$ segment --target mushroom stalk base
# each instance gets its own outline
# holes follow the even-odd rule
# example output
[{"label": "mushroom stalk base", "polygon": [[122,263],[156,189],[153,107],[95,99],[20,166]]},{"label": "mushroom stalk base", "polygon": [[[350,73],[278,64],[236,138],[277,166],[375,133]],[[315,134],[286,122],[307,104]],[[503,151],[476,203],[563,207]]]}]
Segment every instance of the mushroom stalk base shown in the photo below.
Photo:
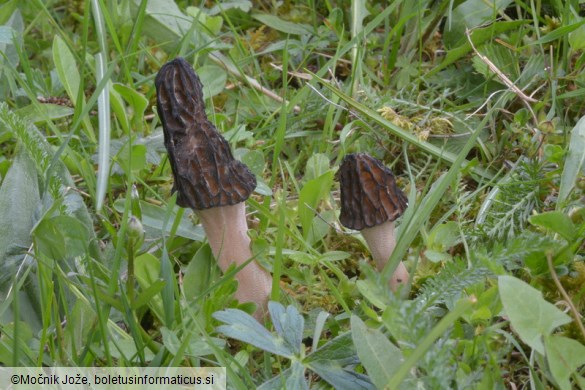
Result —
[{"label": "mushroom stalk base", "polygon": [[[224,272],[233,263],[240,265],[253,256],[250,247],[250,239],[247,234],[248,229],[245,212],[245,202],[229,206],[224,206],[202,210],[195,210],[206,233],[212,251],[220,267]],[[258,306],[254,316],[259,320],[266,312],[267,302],[272,286],[272,276],[255,261],[252,261],[234,276],[239,283],[235,296],[240,302],[254,302]]]},{"label": "mushroom stalk base", "polygon": [[[389,259],[396,245],[394,227],[394,221],[389,221],[380,225],[369,228],[365,228],[361,230],[362,235],[367,243],[373,258],[376,264],[378,271],[382,271]],[[399,285],[407,284],[409,273],[401,260],[392,277],[389,282],[391,290],[396,291]]]}]

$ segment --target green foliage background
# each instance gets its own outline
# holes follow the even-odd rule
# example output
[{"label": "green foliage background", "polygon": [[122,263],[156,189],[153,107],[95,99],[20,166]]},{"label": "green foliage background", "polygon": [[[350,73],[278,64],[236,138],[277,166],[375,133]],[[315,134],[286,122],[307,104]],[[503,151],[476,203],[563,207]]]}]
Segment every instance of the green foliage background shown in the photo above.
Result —
[{"label": "green foliage background", "polygon": [[[546,388],[585,388],[584,166],[585,162],[585,7],[577,0],[416,1],[262,2],[239,0],[224,3],[156,0],[28,1],[7,0],[0,5],[0,364],[8,366],[226,366],[229,388]],[[155,107],[154,76],[162,64],[178,55],[188,59],[203,82],[208,115],[259,180],[255,194],[247,201],[254,254],[275,277],[269,318],[261,325],[249,315],[254,308],[234,301],[236,268],[221,275],[195,215],[178,207],[170,194],[172,178]],[[363,238],[338,223],[339,189],[334,177],[342,157],[351,152],[367,152],[391,167],[409,199],[409,208],[398,222],[397,246],[382,274],[373,270]],[[395,295],[385,283],[401,259],[412,273],[407,287]]]}]

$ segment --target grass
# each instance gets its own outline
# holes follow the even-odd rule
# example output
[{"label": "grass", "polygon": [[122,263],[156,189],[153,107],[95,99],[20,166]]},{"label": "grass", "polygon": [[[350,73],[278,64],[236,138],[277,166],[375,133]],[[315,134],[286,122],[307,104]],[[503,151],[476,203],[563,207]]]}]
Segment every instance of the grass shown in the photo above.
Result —
[{"label": "grass", "polygon": [[[9,0],[0,5],[0,298],[0,365],[12,366],[223,366],[231,388],[436,388],[585,388],[585,338],[583,320],[585,293],[583,180],[585,123],[581,117],[585,101],[583,12],[578,1],[448,1],[394,2],[389,6],[359,2],[207,3],[200,9],[185,1],[33,1],[25,3]],[[248,316],[254,308],[234,301],[236,267],[221,275],[195,214],[177,206],[171,193],[172,177],[155,106],[154,75],[165,62],[180,55],[193,64],[204,85],[208,115],[230,143],[236,157],[246,163],[259,180],[255,194],[247,201],[253,254],[274,275],[269,318],[261,325]],[[373,270],[362,237],[339,224],[339,188],[334,176],[344,155],[366,151],[392,168],[410,203],[398,224],[397,246],[382,274]],[[413,275],[401,294],[390,293],[386,282],[401,259]]]}]

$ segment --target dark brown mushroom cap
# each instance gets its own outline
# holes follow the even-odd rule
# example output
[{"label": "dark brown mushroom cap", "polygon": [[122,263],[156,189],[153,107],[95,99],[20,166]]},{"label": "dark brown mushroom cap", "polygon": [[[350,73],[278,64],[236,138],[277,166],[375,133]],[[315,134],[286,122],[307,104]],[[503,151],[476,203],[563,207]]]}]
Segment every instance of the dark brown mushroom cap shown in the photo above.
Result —
[{"label": "dark brown mushroom cap", "polygon": [[188,207],[197,210],[236,204],[245,201],[256,187],[256,178],[246,165],[234,159],[228,143],[206,117],[202,91],[202,84],[190,65],[183,59],[179,57],[164,65],[156,76],[155,83],[157,94],[157,110],[163,126],[164,140],[174,177],[173,192],[178,191],[177,204],[182,207]]},{"label": "dark brown mushroom cap", "polygon": [[341,205],[340,222],[346,227],[357,230],[376,226],[388,221],[393,221],[402,215],[407,206],[407,199],[403,192],[397,187],[395,178],[391,171],[378,160],[364,153],[347,155],[342,162],[338,174],[341,192]]}]

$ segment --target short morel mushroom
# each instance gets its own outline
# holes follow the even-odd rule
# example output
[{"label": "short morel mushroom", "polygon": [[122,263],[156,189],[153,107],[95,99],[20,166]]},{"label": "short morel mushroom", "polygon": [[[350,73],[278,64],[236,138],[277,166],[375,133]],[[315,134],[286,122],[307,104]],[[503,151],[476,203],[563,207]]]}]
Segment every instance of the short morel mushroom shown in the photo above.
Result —
[{"label": "short morel mushroom", "polygon": [[[256,178],[244,163],[234,159],[228,143],[220,134],[206,116],[202,92],[202,84],[190,65],[183,58],[177,58],[164,65],[156,76],[155,83],[157,94],[157,110],[163,126],[164,140],[174,178],[173,192],[177,191],[177,205],[192,208],[198,216],[206,233],[211,249],[221,268],[224,272],[233,262],[239,265],[252,258],[245,211],[245,201],[256,187]],[[272,276],[256,262],[252,261],[241,270],[236,276],[239,286],[235,296],[240,302],[253,302],[257,304],[256,317],[260,318],[264,313],[272,285]]]},{"label": "short morel mushroom", "polygon": [[[364,153],[347,155],[342,162],[338,175],[341,193],[341,206],[340,221],[345,227],[356,230],[360,230],[371,252],[373,258],[379,271],[383,269],[396,245],[394,221],[402,215],[407,206],[407,199],[403,193],[396,185],[395,178],[391,171],[376,159]],[[395,291],[399,285],[407,282],[409,275],[404,264],[400,262],[390,281],[390,288]]]}]

